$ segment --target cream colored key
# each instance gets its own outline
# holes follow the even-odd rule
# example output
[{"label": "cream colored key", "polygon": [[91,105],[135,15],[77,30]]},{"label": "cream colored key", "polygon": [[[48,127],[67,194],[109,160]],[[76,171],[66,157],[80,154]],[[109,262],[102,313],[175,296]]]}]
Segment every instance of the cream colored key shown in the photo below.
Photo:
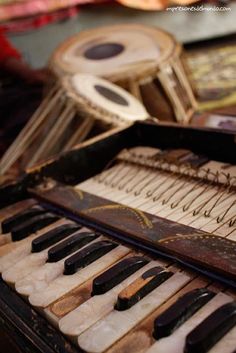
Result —
[{"label": "cream colored key", "polygon": [[[175,178],[170,174],[171,175],[165,174],[156,174],[156,179],[153,184],[149,186],[149,189],[153,190],[153,193],[152,198],[160,194],[166,190],[168,190],[168,187],[172,185],[175,180]],[[132,189],[134,190],[132,193],[128,194],[123,198],[119,198],[119,202],[123,203],[124,202],[128,202],[125,200],[129,200],[130,203],[134,202],[137,198],[136,194],[135,196],[135,191],[139,189],[140,186],[142,186],[142,183],[137,183],[137,180],[134,180],[133,185],[135,185],[136,186]],[[148,175],[147,171],[144,171],[143,176],[144,178],[145,174],[147,177]]]},{"label": "cream colored key", "polygon": [[[183,217],[184,212],[183,211],[183,205],[190,201],[194,199],[194,194],[196,198],[196,200],[190,208],[188,212],[188,213],[192,213],[194,209],[201,205],[201,203],[208,199],[211,196],[206,192],[204,192],[204,194],[199,196],[201,190],[202,192],[203,188],[202,188],[192,195],[189,192],[189,198],[186,197],[182,203],[175,209],[171,209],[170,204],[171,206],[171,202],[169,202],[169,207],[163,208],[165,209],[160,209],[158,214],[162,217],[167,217],[172,220],[176,220],[181,217]],[[188,189],[186,186],[186,190],[182,191],[182,194],[188,193]],[[176,200],[178,200],[178,195],[176,195]],[[172,199],[175,200],[175,198]]]},{"label": "cream colored key", "polygon": [[0,247],[9,243],[13,241],[12,240],[11,233],[7,233],[5,234],[0,234]]},{"label": "cream colored key", "polygon": [[159,306],[185,285],[190,279],[185,273],[176,273],[141,300],[141,301],[133,306],[129,310],[121,311],[114,310],[103,319],[99,321],[79,336],[78,341],[79,346],[87,352],[98,353],[103,352],[111,346],[140,322]]},{"label": "cream colored key", "polygon": [[[219,206],[214,208],[211,212],[210,216],[209,217],[205,217],[203,213],[206,211],[211,209],[211,203],[209,202],[206,208],[205,208],[201,211],[202,217],[197,218],[196,220],[191,223],[191,226],[198,228],[200,228],[206,231],[207,231],[207,224],[208,226],[210,222],[218,217],[219,213],[228,207],[232,202],[234,197],[230,197],[232,198],[228,198],[222,202]],[[217,227],[217,222],[215,222],[216,227],[215,228]],[[235,205],[235,209],[236,211],[236,207]],[[211,230],[212,229],[208,230],[211,231]],[[232,211],[233,213],[233,208]]]},{"label": "cream colored key", "polygon": [[84,268],[81,269],[72,275],[62,275],[57,278],[45,289],[36,293],[30,294],[29,300],[32,305],[37,307],[44,308],[48,306],[52,303],[71,290],[80,285],[90,278],[104,270],[109,266],[117,261],[129,253],[130,249],[120,245],[108,253]]},{"label": "cream colored key", "polygon": [[[92,193],[99,193],[100,190],[104,190],[106,186],[105,183],[105,182],[109,182],[109,180],[113,179],[116,174],[119,174],[119,165],[116,165],[105,172],[101,174],[103,175],[99,176],[104,179],[104,182],[100,182],[95,178],[93,178],[89,179],[78,185],[78,188],[85,191]],[[127,167],[124,167],[124,170],[128,169],[129,170],[131,169]]]},{"label": "cream colored key", "polygon": [[[13,284],[23,279],[33,271],[44,265],[46,263],[48,256],[48,250],[52,247],[56,245],[54,243],[53,245],[42,251],[37,253],[30,253],[10,268],[5,271],[2,273],[2,277],[7,283],[12,284]],[[85,228],[81,228],[77,233],[89,231],[89,229]],[[60,241],[56,244],[58,244],[66,239],[64,239]]]},{"label": "cream colored key", "polygon": [[236,228],[236,224],[235,227],[230,227],[229,224],[230,219],[227,219],[227,217],[223,224],[221,223],[219,223],[219,227],[218,228],[214,230],[214,234],[216,235],[223,236],[227,236],[231,233],[234,228]]},{"label": "cream colored key", "polygon": [[[142,201],[143,204],[145,201],[145,195],[141,195],[143,194],[137,196],[135,195],[135,191],[131,193],[126,193],[124,192],[123,196],[119,197],[118,199],[118,196],[116,201],[120,203],[125,204],[132,207],[137,208],[135,205],[137,202],[137,200]],[[140,209],[142,208],[141,206]]]},{"label": "cream colored key", "polygon": [[118,165],[111,168],[104,173],[104,182],[99,182],[99,180],[92,178],[78,185],[78,188],[88,192],[93,193],[97,195],[103,193],[108,187],[109,189],[110,181],[112,184],[112,180],[114,183],[117,179],[121,180],[126,176],[130,174],[134,173],[133,168],[133,166],[127,165],[122,168],[122,172],[120,169],[120,166]]},{"label": "cream colored key", "polygon": [[227,240],[228,239],[235,241],[236,241],[236,229],[235,229],[227,236]]},{"label": "cream colored key", "polygon": [[112,311],[116,302],[118,294],[136,279],[141,276],[144,272],[153,267],[163,265],[157,261],[151,261],[150,263],[140,269],[116,286],[103,295],[96,295],[92,297],[84,303],[61,319],[59,322],[59,327],[60,331],[67,335],[75,337],[79,335],[99,320],[104,317]]},{"label": "cream colored key", "polygon": [[[45,263],[39,267],[34,270],[29,274],[22,279],[18,280],[15,284],[16,291],[24,296],[28,296],[39,291],[44,289],[54,280],[58,277],[63,274],[64,268],[64,263],[66,259],[70,257],[72,253],[59,261],[51,263]],[[96,242],[105,239],[105,238],[101,236],[78,250],[74,251],[76,252],[84,249],[87,245],[91,245]],[[86,228],[83,228],[83,232],[84,230]]]},{"label": "cream colored key", "polygon": [[235,351],[236,343],[236,326],[233,328],[216,343],[208,352],[209,353],[232,353]]},{"label": "cream colored key", "polygon": [[187,224],[186,225],[190,223],[193,219],[192,211],[184,212],[183,213],[182,205],[174,209],[171,209],[169,205],[167,206],[163,206],[161,202],[159,200],[158,206],[156,203],[155,207],[155,212],[149,207],[154,208],[153,204],[155,203],[151,200],[148,201],[150,202],[147,202],[138,206],[138,209],[150,213],[154,213],[159,216],[168,219],[172,220],[176,222],[180,219],[183,219],[183,221],[179,223]]},{"label": "cream colored key", "polygon": [[[202,203],[200,202],[205,202],[205,201],[207,197],[205,192],[204,194],[199,196],[197,200],[197,205],[199,205]],[[158,208],[155,208],[155,205],[153,208],[148,210],[148,212],[152,213],[153,214],[158,214]],[[209,190],[208,193],[209,194],[208,197],[209,197],[214,193],[213,190]],[[197,206],[195,205],[195,207],[199,207]],[[183,217],[183,212],[182,215]]]},{"label": "cream colored key", "polygon": [[[226,199],[222,192],[224,191],[218,189],[212,185],[206,188],[206,184],[201,185],[199,182],[191,180],[190,178],[185,181],[179,178],[179,175],[171,173],[164,173],[157,170],[152,171],[144,167],[131,166],[129,170],[133,173],[130,178],[129,173],[125,175],[124,180],[120,180],[119,184],[112,187],[109,185],[100,188],[98,194],[103,197],[126,205],[131,207],[135,207],[143,211],[171,220],[200,229],[207,232],[214,232],[218,227],[217,218],[219,213],[229,205],[230,199]],[[222,170],[224,173],[226,164],[218,162],[212,161],[203,166],[204,170],[211,168],[214,173]],[[179,204],[175,209],[171,209],[169,204],[163,206],[162,201],[171,197],[170,202],[175,201],[175,198],[180,200],[184,193],[188,194]],[[209,218],[204,216],[204,211],[209,209],[218,201]],[[188,212],[183,212],[183,204],[187,204],[193,200]],[[193,216],[192,211],[203,205],[200,213],[196,216]],[[148,198],[146,196],[148,189],[153,191],[152,197]],[[153,201],[153,196],[161,195],[160,199]],[[119,191],[120,182],[126,187]],[[234,213],[233,207],[228,214],[229,217]],[[227,166],[227,173],[232,169]],[[96,195],[96,186],[94,183],[94,190]],[[137,194],[134,192],[139,190],[142,191]],[[221,194],[224,196],[217,201]],[[127,185],[130,190],[130,192],[127,192]],[[224,235],[229,234],[227,229]],[[133,172],[138,170],[135,176]],[[231,198],[235,198],[233,194]],[[204,171],[201,173],[204,175]]]},{"label": "cream colored key", "polygon": [[62,219],[42,229],[36,233],[26,238],[22,241],[16,242],[14,243],[19,243],[19,245],[7,254],[1,258],[0,259],[0,271],[1,273],[11,267],[26,256],[31,253],[31,246],[32,240],[43,234],[48,231],[52,230],[58,226],[65,224],[71,224],[72,222],[68,220],[64,219]]},{"label": "cream colored key", "polygon": [[1,259],[7,255],[11,252],[16,249],[23,244],[24,244],[30,240],[28,239],[33,239],[34,237],[34,235],[31,235],[26,238],[19,241],[9,242],[4,245],[3,244],[0,248],[0,261],[1,263]]},{"label": "cream colored key", "polygon": [[[168,191],[166,191],[163,196],[158,199],[155,201],[153,201],[153,195],[151,198],[147,199],[145,203],[144,203],[137,207],[147,212],[152,214],[156,214],[161,216],[165,215],[161,213],[163,213],[163,209],[166,208],[167,212],[167,214],[170,214],[174,212],[171,209],[170,211],[164,206],[163,206],[162,202],[168,195]],[[162,187],[159,188],[157,193],[154,194],[154,196],[160,196],[163,191],[163,189],[166,190],[168,190],[168,186],[172,184],[175,179],[172,177],[167,184],[166,184]],[[169,193],[174,192],[175,188],[177,188],[177,186],[174,186],[176,187],[172,189],[171,188]],[[124,203],[127,200],[123,200]],[[179,183],[178,186],[179,188]]]},{"label": "cream colored key", "polygon": [[175,331],[171,335],[167,337],[162,338],[155,342],[145,353],[167,353],[165,352],[172,353],[184,353],[185,338],[192,330],[212,313],[218,308],[227,303],[233,300],[231,297],[223,293],[219,293],[209,302],[205,305],[199,310],[188,320],[184,323]]},{"label": "cream colored key", "polygon": [[123,198],[128,196],[127,189],[133,190],[131,189],[135,188],[135,185],[140,183],[144,178],[147,174],[147,171],[141,168],[136,169],[136,167],[132,172],[122,179],[120,181],[116,186],[117,187],[112,187],[112,184],[109,189],[104,189],[103,193],[102,193],[104,197],[109,198],[110,198],[115,201],[118,202]]},{"label": "cream colored key", "polygon": [[221,236],[227,236],[231,231],[230,227],[229,226],[229,221],[235,214],[236,216],[236,204],[231,208],[225,217],[224,222],[226,223],[227,227],[220,227],[222,226],[222,222],[217,223],[217,218],[222,214],[223,214],[231,202],[229,199],[230,203],[223,203],[221,208],[217,208],[212,214],[214,216],[215,216],[208,224],[203,227],[204,231],[211,232],[215,234],[216,230],[220,228],[219,233],[220,231]]}]

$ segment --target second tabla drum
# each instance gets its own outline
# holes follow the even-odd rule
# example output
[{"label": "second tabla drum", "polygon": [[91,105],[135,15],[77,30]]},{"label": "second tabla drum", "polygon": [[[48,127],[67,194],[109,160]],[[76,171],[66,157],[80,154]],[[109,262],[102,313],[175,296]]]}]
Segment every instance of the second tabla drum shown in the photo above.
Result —
[{"label": "second tabla drum", "polygon": [[187,123],[191,117],[196,107],[196,102],[190,85],[182,63],[182,55],[183,51],[181,45],[176,41],[172,35],[158,28],[135,24],[122,24],[88,30],[80,33],[67,40],[56,49],[51,58],[49,65],[58,78],[66,74],[83,73],[89,73],[103,77],[121,86],[129,91],[145,105],[150,115],[157,117],[162,120],[177,120],[178,122]]},{"label": "second tabla drum", "polygon": [[21,170],[27,168],[31,167],[38,162],[46,159],[55,154],[60,153],[69,149],[87,138],[95,135],[99,132],[118,127],[125,127],[137,120],[146,120],[149,116],[144,106],[133,96],[122,88],[104,79],[88,74],[77,74],[66,77],[60,82],[60,86],[51,90],[41,105],[7,151],[0,162],[0,174],[4,174],[17,160]]}]

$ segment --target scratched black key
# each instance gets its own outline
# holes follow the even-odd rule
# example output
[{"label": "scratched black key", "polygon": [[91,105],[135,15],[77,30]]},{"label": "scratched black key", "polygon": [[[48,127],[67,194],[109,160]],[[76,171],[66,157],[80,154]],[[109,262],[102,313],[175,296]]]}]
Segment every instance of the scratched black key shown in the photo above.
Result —
[{"label": "scratched black key", "polygon": [[48,258],[47,262],[56,262],[73,253],[74,252],[97,238],[98,236],[96,233],[92,232],[77,232],[64,241],[54,246],[48,250]]},{"label": "scratched black key", "polygon": [[86,248],[78,252],[67,259],[65,260],[64,267],[64,274],[66,275],[70,275],[75,273],[79,268],[83,268],[104,255],[119,245],[113,242],[104,240],[105,241],[99,241],[86,247]]},{"label": "scratched black key", "polygon": [[132,283],[119,293],[116,305],[115,304],[115,309],[121,311],[126,310],[130,308],[156,288],[162,283],[173,275],[173,273],[165,270],[160,267],[154,267],[144,273]]},{"label": "scratched black key", "polygon": [[146,258],[139,256],[133,256],[135,257],[130,257],[121,261],[117,264],[116,264],[106,271],[99,276],[94,279],[93,284],[92,291],[92,295],[98,295],[103,294],[108,291],[112,288],[131,275],[139,269],[148,263],[148,261]]},{"label": "scratched black key", "polygon": [[187,353],[205,353],[215,345],[228,331],[236,325],[236,302],[232,302],[224,305],[218,309],[209,316],[203,321],[194,329],[189,333],[186,339],[185,349],[184,352]]},{"label": "scratched black key", "polygon": [[35,216],[46,213],[47,211],[41,207],[39,206],[34,206],[17,214],[4,220],[1,225],[2,227],[2,233],[8,233],[12,231],[12,229],[16,227],[22,223],[30,219]]},{"label": "scratched black key", "polygon": [[29,235],[41,229],[58,220],[59,220],[59,216],[56,215],[48,212],[47,213],[40,215],[34,217],[24,222],[20,225],[14,228],[13,229],[11,233],[12,239],[14,241],[18,241],[25,238]]},{"label": "scratched black key", "polygon": [[157,339],[168,336],[181,325],[186,321],[198,310],[210,300],[212,299],[215,293],[207,289],[203,288],[201,289],[196,289],[189,292],[185,294],[181,297],[172,305],[155,319],[154,324],[154,331],[153,336]]},{"label": "scratched black key", "polygon": [[55,244],[64,239],[70,235],[81,229],[81,226],[71,223],[73,224],[65,224],[57,227],[49,231],[34,239],[31,244],[31,252],[34,253],[42,251],[46,249],[50,246]]}]

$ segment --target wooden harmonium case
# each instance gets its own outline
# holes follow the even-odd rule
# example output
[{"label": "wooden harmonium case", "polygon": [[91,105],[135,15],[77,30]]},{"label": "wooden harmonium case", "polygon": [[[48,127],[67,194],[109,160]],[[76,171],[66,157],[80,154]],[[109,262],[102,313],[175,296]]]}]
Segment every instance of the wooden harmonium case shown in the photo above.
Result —
[{"label": "wooden harmonium case", "polygon": [[28,172],[23,179],[0,189],[0,222],[1,226],[0,245],[0,316],[4,329],[22,351],[33,352],[144,353],[221,353],[234,353],[236,346],[236,194],[235,135],[228,133],[139,122],[130,127],[86,143],[81,147],[67,152],[53,161]]}]

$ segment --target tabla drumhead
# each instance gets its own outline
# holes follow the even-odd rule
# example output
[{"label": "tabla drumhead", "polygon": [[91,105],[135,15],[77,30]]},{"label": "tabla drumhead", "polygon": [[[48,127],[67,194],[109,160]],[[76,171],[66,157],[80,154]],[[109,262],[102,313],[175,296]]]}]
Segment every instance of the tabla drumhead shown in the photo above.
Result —
[{"label": "tabla drumhead", "polygon": [[99,110],[103,112],[107,112],[109,116],[113,115],[119,117],[121,123],[122,122],[129,123],[138,120],[143,120],[148,118],[148,114],[144,106],[134,97],[123,89],[118,86],[103,79],[92,75],[86,74],[77,74],[69,78],[73,96],[76,100],[76,96],[81,103],[81,99],[84,99],[84,103],[86,108],[86,104],[95,109]]},{"label": "tabla drumhead", "polygon": [[132,25],[118,25],[107,27],[103,27],[82,32],[66,41],[56,50],[51,59],[52,69],[57,73],[88,73],[105,77],[118,76],[122,79],[122,75],[136,76],[139,70],[146,69],[149,67],[155,69],[157,65],[169,58],[175,49],[176,43],[170,35],[159,29],[152,27],[130,24]]}]

